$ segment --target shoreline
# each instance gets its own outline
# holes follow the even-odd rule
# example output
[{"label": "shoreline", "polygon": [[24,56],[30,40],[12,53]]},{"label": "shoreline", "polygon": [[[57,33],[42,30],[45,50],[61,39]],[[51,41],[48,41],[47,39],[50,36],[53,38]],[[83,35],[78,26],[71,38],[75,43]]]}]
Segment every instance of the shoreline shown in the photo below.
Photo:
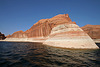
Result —
[{"label": "shoreline", "polygon": [[[86,50],[86,49],[89,50],[98,49],[96,48],[84,48],[84,49],[82,48],[67,48],[54,46],[49,45],[45,44],[43,44],[43,43],[44,42],[34,41],[8,41],[0,40],[0,42],[33,42],[38,43],[42,43],[43,46],[44,45],[46,45],[52,47],[64,49],[75,50]],[[99,41],[99,43],[100,43],[100,42]],[[95,44],[96,44],[96,43],[95,42]],[[99,47],[99,49],[100,49],[100,48]]]},{"label": "shoreline", "polygon": [[41,42],[41,43],[45,41],[47,39],[45,38],[8,38],[4,40],[0,40],[0,41],[9,42]]},{"label": "shoreline", "polygon": [[[44,44],[44,43],[47,38],[41,38],[43,37],[39,38],[8,38],[4,40],[0,40],[0,41],[5,42],[32,42],[43,43],[41,44],[46,45],[59,48],[65,48],[63,47],[57,46],[53,46],[48,44]],[[68,48],[64,47],[67,49],[99,49],[97,48]],[[96,43],[94,44],[99,43],[100,43],[100,39],[94,39],[92,40]]]},{"label": "shoreline", "polygon": [[94,39],[92,40],[96,43],[100,43],[100,39]]},{"label": "shoreline", "polygon": [[[8,38],[4,40],[0,40],[0,41],[11,42],[43,42],[48,38]],[[96,43],[100,43],[100,39],[91,39]]]}]

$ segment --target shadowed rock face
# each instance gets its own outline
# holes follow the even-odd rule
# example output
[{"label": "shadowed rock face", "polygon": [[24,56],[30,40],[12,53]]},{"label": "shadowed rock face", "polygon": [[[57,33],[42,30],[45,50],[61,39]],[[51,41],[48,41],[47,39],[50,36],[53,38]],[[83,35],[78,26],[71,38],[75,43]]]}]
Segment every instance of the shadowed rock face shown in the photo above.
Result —
[{"label": "shadowed rock face", "polygon": [[8,35],[7,38],[26,38],[39,37],[45,37],[49,35],[53,27],[54,27],[61,24],[68,23],[74,23],[76,22],[72,22],[68,15],[69,14],[59,14],[59,15],[52,17],[54,18],[46,19],[42,19],[40,20],[31,27],[31,28],[24,32],[22,31],[18,31],[12,34],[13,35]]},{"label": "shadowed rock face", "polygon": [[2,40],[6,38],[5,35],[0,32],[0,40]]},{"label": "shadowed rock face", "polygon": [[100,39],[100,25],[86,25],[82,27],[81,28],[93,39]]}]

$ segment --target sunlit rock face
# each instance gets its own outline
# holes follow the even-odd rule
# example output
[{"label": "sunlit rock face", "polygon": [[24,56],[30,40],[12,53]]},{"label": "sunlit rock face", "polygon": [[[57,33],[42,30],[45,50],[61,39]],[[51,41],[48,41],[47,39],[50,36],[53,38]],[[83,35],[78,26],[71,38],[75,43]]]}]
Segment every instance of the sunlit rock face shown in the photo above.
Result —
[{"label": "sunlit rock face", "polygon": [[53,27],[54,27],[61,24],[68,23],[72,23],[71,19],[69,18],[68,14],[59,14],[59,15],[52,17],[54,18],[46,19],[42,19],[40,20],[31,27],[31,28],[24,32],[22,31],[18,31],[16,32],[11,35],[7,36],[7,38],[26,38],[39,37],[47,37],[50,33]]},{"label": "sunlit rock face", "polygon": [[25,32],[21,31],[16,31],[18,32],[14,32],[12,35],[8,35],[5,37],[10,38],[27,38],[27,34]]},{"label": "sunlit rock face", "polygon": [[74,23],[64,23],[66,24],[62,24],[57,26],[52,29],[48,39],[43,43],[51,46],[66,48],[70,48],[81,49],[94,49],[99,47],[97,46],[96,45],[93,41],[80,27]]},{"label": "sunlit rock face", "polygon": [[[30,40],[32,41],[33,40],[35,41],[36,40],[40,41],[43,40],[42,42],[45,44],[52,46],[59,47],[67,48],[71,48],[86,49],[93,49],[98,48],[91,38],[77,25],[76,24],[75,22],[72,22],[68,15],[69,14],[59,14],[59,15],[52,17],[54,18],[46,19],[42,19],[40,20],[29,29],[28,30],[24,32],[22,31],[18,31],[14,33],[11,35],[7,36],[7,38],[15,38],[14,40],[17,38],[18,41],[18,38],[22,38],[23,41],[23,38],[26,38],[25,41],[29,39],[30,38],[35,38]],[[36,39],[38,38],[40,37],[40,39]],[[42,37],[44,38],[41,38]]]},{"label": "sunlit rock face", "polygon": [[82,27],[81,28],[93,39],[100,39],[100,25],[88,25],[90,24],[86,25]]}]

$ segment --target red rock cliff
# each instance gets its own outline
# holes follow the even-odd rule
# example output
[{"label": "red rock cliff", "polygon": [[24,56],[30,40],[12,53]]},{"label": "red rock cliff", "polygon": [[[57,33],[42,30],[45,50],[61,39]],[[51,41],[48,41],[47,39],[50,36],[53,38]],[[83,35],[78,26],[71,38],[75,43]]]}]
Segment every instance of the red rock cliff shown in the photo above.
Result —
[{"label": "red rock cliff", "polygon": [[81,28],[93,39],[100,39],[100,25],[88,25],[90,24],[86,25],[82,27]]},{"label": "red rock cliff", "polygon": [[38,37],[45,37],[49,35],[53,27],[54,27],[61,24],[70,23],[74,23],[76,22],[72,22],[68,15],[69,14],[59,14],[59,15],[52,17],[54,18],[46,19],[42,19],[40,20],[31,27],[31,28],[24,32],[22,31],[18,31],[14,33],[12,35],[6,36],[9,38],[25,38]]}]

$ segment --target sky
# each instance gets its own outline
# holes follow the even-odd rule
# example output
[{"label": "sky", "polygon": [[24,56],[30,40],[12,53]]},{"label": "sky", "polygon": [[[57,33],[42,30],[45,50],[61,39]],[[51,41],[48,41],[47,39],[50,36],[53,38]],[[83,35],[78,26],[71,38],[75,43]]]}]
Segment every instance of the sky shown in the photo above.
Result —
[{"label": "sky", "polygon": [[51,18],[59,14],[69,14],[69,18],[70,16],[71,20],[77,22],[75,23],[81,27],[88,24],[95,25],[100,25],[100,0],[0,0],[0,32],[1,32],[6,35],[11,34],[12,34],[17,31],[21,30],[25,31],[32,27],[33,25],[34,24],[40,20],[40,19],[44,19]]}]

